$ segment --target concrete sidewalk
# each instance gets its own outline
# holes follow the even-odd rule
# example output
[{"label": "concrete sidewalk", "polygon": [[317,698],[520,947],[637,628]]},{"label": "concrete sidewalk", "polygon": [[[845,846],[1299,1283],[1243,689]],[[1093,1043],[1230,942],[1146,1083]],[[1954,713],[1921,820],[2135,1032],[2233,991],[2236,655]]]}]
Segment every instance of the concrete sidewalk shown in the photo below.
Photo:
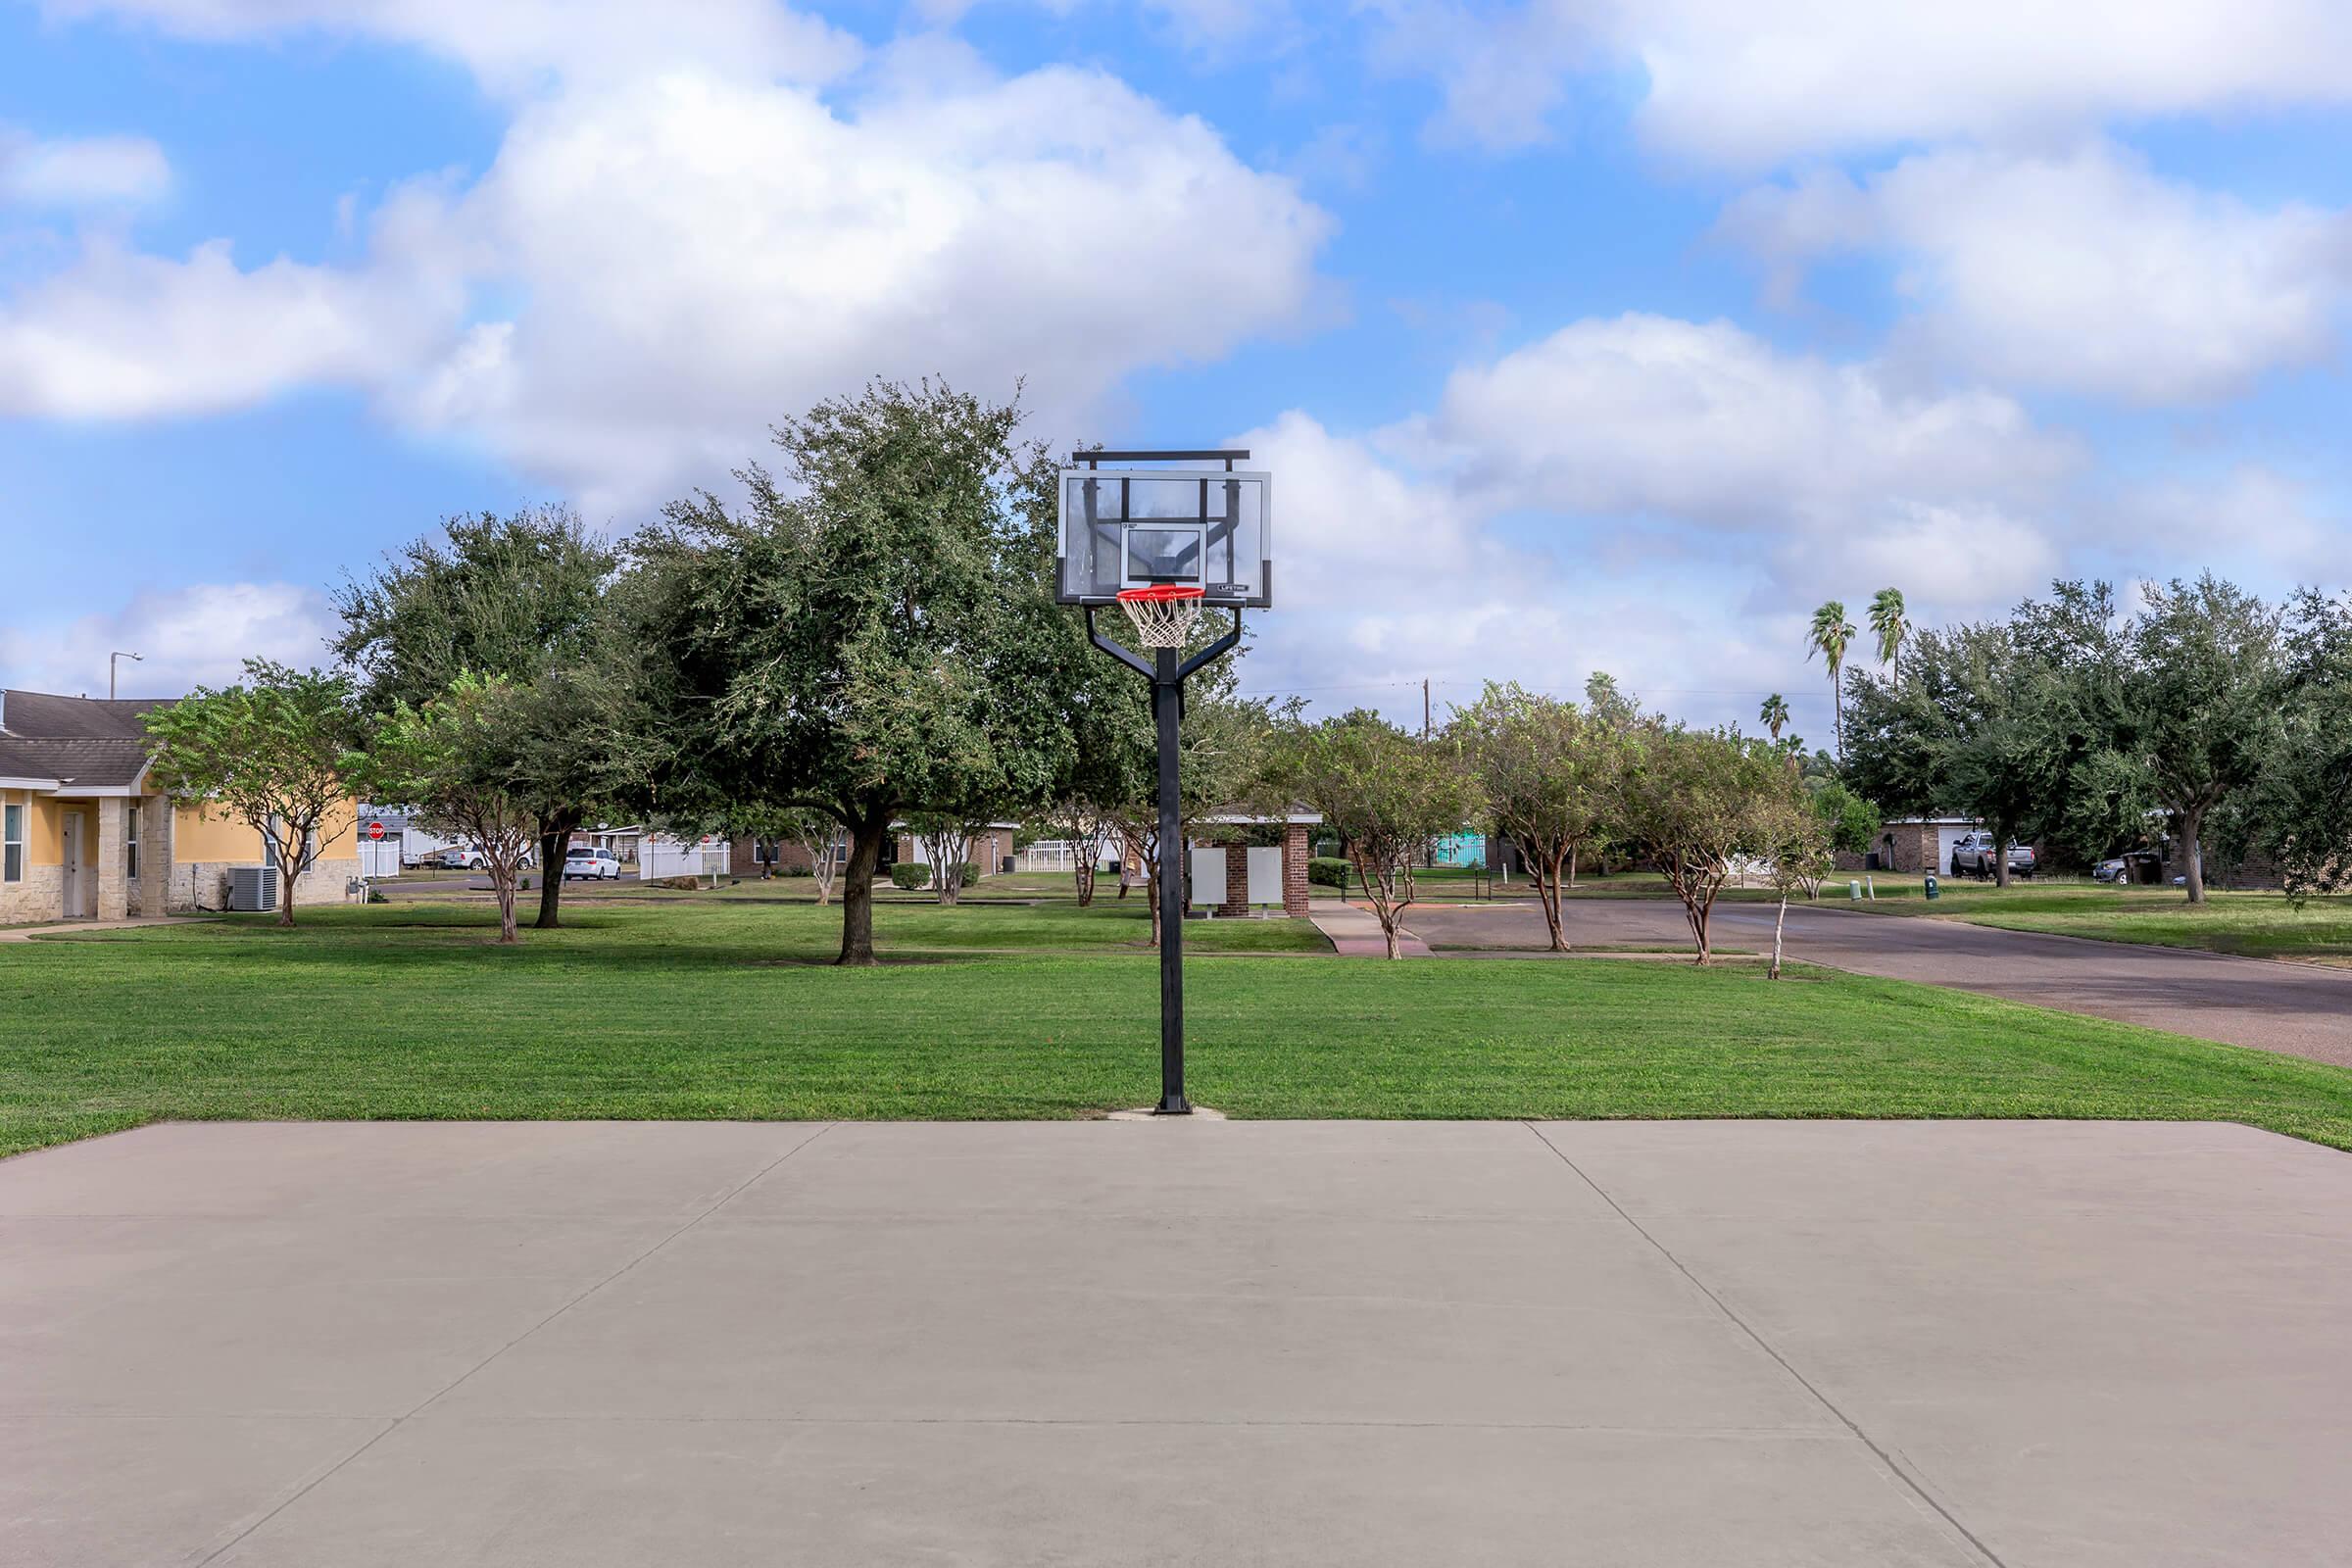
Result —
[{"label": "concrete sidewalk", "polygon": [[2009,1123],[1210,1123],[1168,1119],[1121,1124],[168,1124],[0,1163],[0,1563],[641,1568],[645,1565],[1216,1564],[2153,1568],[2337,1563],[2352,1533],[2352,1367],[2341,1320],[2352,1287],[2352,1157],[2231,1125]]},{"label": "concrete sidewalk", "polygon": [[[1309,902],[1309,918],[1333,945],[1338,956],[1386,957],[1389,950],[1376,913],[1338,899],[1316,899]],[[1398,932],[1398,956],[1423,958],[1432,956],[1428,945],[1405,928]]]}]

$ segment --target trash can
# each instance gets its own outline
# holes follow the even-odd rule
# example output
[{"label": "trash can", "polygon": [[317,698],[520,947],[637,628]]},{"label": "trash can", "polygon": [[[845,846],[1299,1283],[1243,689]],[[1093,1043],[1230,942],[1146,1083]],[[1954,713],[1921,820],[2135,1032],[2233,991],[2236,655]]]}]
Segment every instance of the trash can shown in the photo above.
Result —
[{"label": "trash can", "polygon": [[1934,901],[1939,898],[1939,885],[1937,877],[1933,872],[1926,874],[1924,881],[1924,888],[1925,898],[1929,901]]}]

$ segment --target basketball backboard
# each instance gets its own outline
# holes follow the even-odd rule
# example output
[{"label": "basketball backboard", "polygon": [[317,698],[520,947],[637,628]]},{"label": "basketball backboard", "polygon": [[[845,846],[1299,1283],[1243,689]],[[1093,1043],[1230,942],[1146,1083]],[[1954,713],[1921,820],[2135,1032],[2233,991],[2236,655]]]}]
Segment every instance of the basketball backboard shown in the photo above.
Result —
[{"label": "basketball backboard", "polygon": [[1168,585],[1200,587],[1207,608],[1264,608],[1271,604],[1270,474],[1198,466],[1122,464],[1095,458],[1091,465],[1061,469],[1057,600],[1062,604],[1109,606],[1122,590]]}]

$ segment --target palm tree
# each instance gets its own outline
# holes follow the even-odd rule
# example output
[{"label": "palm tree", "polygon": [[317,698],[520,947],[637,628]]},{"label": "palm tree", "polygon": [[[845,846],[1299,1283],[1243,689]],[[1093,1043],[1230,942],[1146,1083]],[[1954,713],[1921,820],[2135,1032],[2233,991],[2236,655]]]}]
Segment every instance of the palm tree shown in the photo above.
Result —
[{"label": "palm tree", "polygon": [[1851,641],[1857,635],[1856,628],[1847,621],[1842,602],[1832,600],[1821,605],[1814,613],[1807,635],[1808,659],[1816,652],[1825,659],[1833,690],[1835,742],[1838,757],[1842,760],[1842,705],[1840,681],[1843,661]]},{"label": "palm tree", "polygon": [[1875,636],[1879,659],[1890,669],[1890,684],[1899,685],[1899,652],[1909,632],[1902,592],[1889,586],[1879,590],[1875,596],[1867,617]]},{"label": "palm tree", "polygon": [[1767,727],[1773,742],[1777,745],[1783,729],[1789,721],[1790,711],[1784,696],[1776,692],[1766,698],[1760,710],[1759,720]]}]

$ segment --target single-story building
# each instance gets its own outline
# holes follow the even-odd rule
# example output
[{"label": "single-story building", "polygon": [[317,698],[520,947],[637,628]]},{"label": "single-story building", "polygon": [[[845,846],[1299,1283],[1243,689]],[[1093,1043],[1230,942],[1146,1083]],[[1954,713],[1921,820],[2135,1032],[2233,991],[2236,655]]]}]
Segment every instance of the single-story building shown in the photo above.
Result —
[{"label": "single-story building", "polygon": [[1852,865],[1839,864],[1839,869],[1879,870],[1913,873],[1948,873],[1953,852],[1960,838],[1984,826],[1981,820],[1965,816],[1909,816],[1884,821],[1869,853]]},{"label": "single-story building", "polygon": [[[144,714],[171,699],[101,700],[6,689],[0,692],[0,924],[85,918],[108,919],[224,908],[232,869],[276,865],[275,849],[266,835],[200,799],[180,799],[156,791],[146,779],[153,747],[144,733]],[[360,872],[355,808],[339,812],[333,835],[309,847],[296,887],[296,899],[340,899]]]}]

